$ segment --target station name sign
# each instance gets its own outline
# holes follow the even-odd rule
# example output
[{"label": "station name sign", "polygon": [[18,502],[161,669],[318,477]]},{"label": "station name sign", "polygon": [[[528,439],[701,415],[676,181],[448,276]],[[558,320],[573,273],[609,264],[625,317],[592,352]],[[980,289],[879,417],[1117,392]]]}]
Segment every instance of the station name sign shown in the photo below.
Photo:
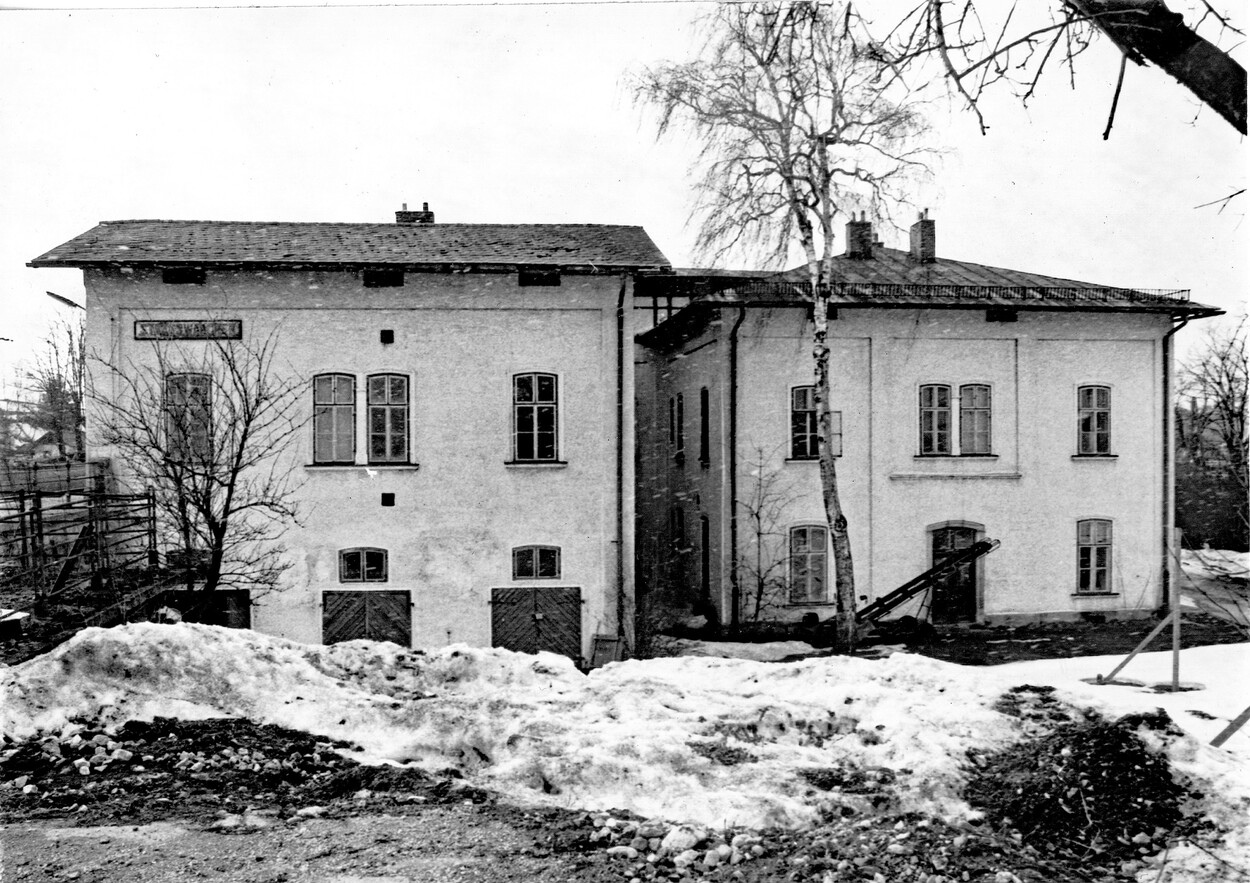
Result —
[{"label": "station name sign", "polygon": [[242,321],[237,319],[230,320],[136,320],[134,334],[135,340],[240,340],[242,336]]}]

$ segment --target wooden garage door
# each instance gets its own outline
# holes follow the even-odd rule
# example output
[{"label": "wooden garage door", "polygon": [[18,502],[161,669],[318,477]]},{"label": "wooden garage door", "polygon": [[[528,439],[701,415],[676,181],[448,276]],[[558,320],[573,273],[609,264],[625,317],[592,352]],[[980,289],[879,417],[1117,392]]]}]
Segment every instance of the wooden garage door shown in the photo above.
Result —
[{"label": "wooden garage door", "polygon": [[546,651],[564,655],[576,661],[581,660],[581,595],[578,587],[505,587],[492,589],[492,646],[528,653]]},{"label": "wooden garage door", "polygon": [[328,591],[323,594],[323,643],[330,644],[357,639],[393,642],[404,647],[411,647],[411,630],[410,593],[405,591]]}]

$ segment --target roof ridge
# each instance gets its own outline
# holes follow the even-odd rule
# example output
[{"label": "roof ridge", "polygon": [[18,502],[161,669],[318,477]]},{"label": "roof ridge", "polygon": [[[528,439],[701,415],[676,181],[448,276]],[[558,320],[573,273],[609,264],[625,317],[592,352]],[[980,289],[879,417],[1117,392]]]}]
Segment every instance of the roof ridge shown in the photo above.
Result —
[{"label": "roof ridge", "polygon": [[391,221],[291,221],[269,220],[264,221],[195,219],[134,218],[97,221],[97,225],[144,224],[203,224],[208,225],[255,226],[274,225],[319,227],[342,226],[363,226],[408,229],[460,227],[564,227],[589,228],[644,229],[642,224],[615,224],[572,222],[448,222],[401,224]]}]

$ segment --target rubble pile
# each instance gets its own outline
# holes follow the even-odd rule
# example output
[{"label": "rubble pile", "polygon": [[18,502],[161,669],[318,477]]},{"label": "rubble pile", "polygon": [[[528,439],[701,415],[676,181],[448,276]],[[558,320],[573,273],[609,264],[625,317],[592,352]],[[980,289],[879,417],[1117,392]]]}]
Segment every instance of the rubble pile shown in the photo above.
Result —
[{"label": "rubble pile", "polygon": [[1050,854],[1066,855],[1129,877],[1154,862],[1157,855],[1178,840],[1198,837],[1209,825],[1185,812],[1190,801],[1201,798],[1173,775],[1166,753],[1148,746],[1143,730],[1156,741],[1181,735],[1164,712],[1135,714],[1110,722],[1094,712],[1062,709],[1050,694],[1052,689],[1026,686],[1006,694],[998,707],[1035,725],[1023,741],[994,752],[969,752],[971,767],[965,795],[971,804],[984,809],[990,822],[1024,842]]},{"label": "rubble pile", "polygon": [[73,721],[58,733],[0,747],[0,818],[12,819],[80,815],[84,822],[109,819],[148,820],[176,815],[233,814],[250,807],[294,811],[316,803],[344,798],[361,799],[377,794],[405,795],[423,800],[485,800],[483,793],[456,780],[456,773],[438,777],[417,769],[362,766],[335,750],[352,746],[272,725],[259,725],[243,719],[178,720],[159,717],[152,722],[132,721],[120,726],[103,728]]}]

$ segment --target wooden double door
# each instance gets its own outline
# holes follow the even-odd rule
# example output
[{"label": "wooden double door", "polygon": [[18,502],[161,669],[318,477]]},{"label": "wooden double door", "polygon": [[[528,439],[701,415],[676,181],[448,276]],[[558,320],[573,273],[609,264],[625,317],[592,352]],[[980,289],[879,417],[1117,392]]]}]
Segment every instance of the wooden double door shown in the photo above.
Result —
[{"label": "wooden double door", "polygon": [[323,643],[329,644],[358,639],[393,642],[407,648],[412,647],[412,621],[410,592],[406,591],[325,591],[323,595]]},{"label": "wooden double door", "polygon": [[580,662],[582,643],[581,614],[582,603],[580,587],[496,587],[492,591],[492,646],[526,653],[553,652]]}]

